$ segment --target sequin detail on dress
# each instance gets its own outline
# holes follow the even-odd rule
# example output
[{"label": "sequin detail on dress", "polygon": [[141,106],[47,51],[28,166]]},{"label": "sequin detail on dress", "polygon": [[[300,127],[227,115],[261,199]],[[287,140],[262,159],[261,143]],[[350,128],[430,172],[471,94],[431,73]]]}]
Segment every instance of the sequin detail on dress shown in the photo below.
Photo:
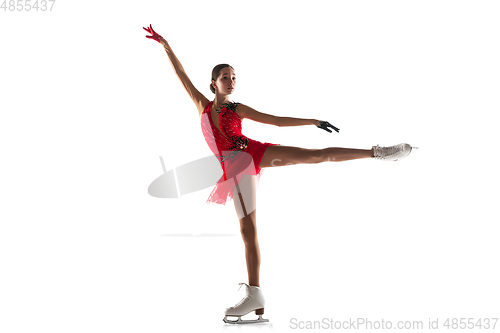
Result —
[{"label": "sequin detail on dress", "polygon": [[[228,149],[233,150],[244,150],[248,145],[248,138],[245,137],[241,135],[237,135],[231,136],[226,133],[225,133],[230,139],[234,144],[233,146]],[[226,115],[228,111],[236,112],[236,109],[239,103],[231,102],[233,103],[226,103],[224,108],[220,110],[216,110],[216,111],[220,116],[221,112],[223,117]],[[240,130],[241,128],[241,119],[240,121]]]}]

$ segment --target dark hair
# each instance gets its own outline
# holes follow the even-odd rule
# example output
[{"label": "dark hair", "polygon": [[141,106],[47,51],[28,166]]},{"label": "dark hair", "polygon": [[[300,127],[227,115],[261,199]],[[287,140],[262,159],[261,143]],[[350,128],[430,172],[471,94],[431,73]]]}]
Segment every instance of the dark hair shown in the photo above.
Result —
[{"label": "dark hair", "polygon": [[[215,66],[212,71],[212,80],[214,80],[216,81],[219,76],[221,71],[223,68],[230,67],[234,70],[234,68],[228,64],[220,64],[216,66]],[[210,89],[215,95],[215,89],[212,84],[211,82],[210,84]]]}]

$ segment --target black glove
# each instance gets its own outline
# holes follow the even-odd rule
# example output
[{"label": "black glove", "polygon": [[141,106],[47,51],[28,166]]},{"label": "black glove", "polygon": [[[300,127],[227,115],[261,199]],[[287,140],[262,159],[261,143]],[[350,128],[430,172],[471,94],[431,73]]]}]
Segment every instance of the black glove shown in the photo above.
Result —
[{"label": "black glove", "polygon": [[336,132],[339,132],[339,129],[336,127],[332,125],[329,122],[325,121],[319,121],[319,125],[318,123],[317,127],[325,130],[329,132],[329,133],[333,132],[327,127],[329,127],[333,128]]}]

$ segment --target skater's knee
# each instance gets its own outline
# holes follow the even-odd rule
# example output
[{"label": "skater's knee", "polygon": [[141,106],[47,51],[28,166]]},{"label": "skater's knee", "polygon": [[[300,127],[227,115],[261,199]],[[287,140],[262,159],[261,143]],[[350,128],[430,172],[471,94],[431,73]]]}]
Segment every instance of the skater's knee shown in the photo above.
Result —
[{"label": "skater's knee", "polygon": [[293,153],[289,158],[290,162],[289,164],[312,163],[317,163],[321,162],[325,154],[323,150],[324,149],[312,149],[300,148],[296,148],[296,149]]},{"label": "skater's knee", "polygon": [[257,238],[257,232],[256,228],[255,221],[252,220],[251,216],[247,216],[247,218],[242,219],[240,223],[240,230],[242,237],[246,244],[247,243],[254,243]]},{"label": "skater's knee", "polygon": [[320,155],[320,162],[333,161],[338,161],[340,160],[337,155],[339,152],[339,148],[337,147],[329,147],[320,150],[321,154]]},{"label": "skater's knee", "polygon": [[245,225],[240,228],[241,234],[245,242],[254,242],[257,237],[256,229],[254,226],[250,225]]},{"label": "skater's knee", "polygon": [[324,149],[315,149],[311,151],[311,162],[314,163],[318,163],[322,162],[326,159],[328,155],[326,150]]}]

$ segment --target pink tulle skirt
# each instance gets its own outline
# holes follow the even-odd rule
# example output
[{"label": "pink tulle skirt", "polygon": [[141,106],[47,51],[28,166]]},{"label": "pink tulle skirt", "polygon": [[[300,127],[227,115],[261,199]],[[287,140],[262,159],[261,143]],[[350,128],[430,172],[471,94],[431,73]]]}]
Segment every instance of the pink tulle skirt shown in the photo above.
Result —
[{"label": "pink tulle skirt", "polygon": [[267,147],[280,144],[262,143],[255,140],[249,139],[248,145],[243,151],[224,151],[220,152],[223,160],[221,164],[223,175],[217,182],[209,197],[206,202],[208,204],[220,204],[225,205],[228,199],[233,201],[233,187],[237,184],[239,184],[243,174],[252,175],[256,175],[257,187],[263,170],[264,169],[259,168],[260,163]]}]

